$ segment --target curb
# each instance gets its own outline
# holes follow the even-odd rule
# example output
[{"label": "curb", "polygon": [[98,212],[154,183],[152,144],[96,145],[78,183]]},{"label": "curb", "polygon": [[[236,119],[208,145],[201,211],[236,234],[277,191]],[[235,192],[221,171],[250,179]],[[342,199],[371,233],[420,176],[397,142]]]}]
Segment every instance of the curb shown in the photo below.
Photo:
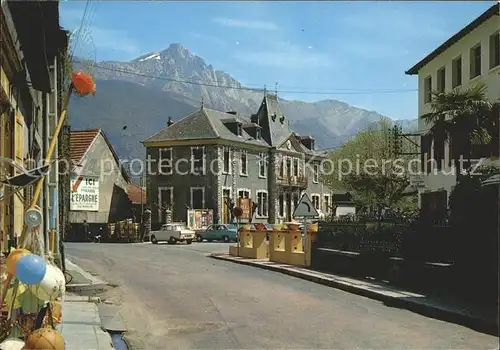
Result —
[{"label": "curb", "polygon": [[108,284],[102,283],[92,283],[88,284],[72,284],[66,285],[66,290],[70,292],[76,292],[93,291],[98,292],[105,291],[108,286]]},{"label": "curb", "polygon": [[306,274],[301,272],[286,268],[269,265],[258,264],[250,261],[228,258],[224,256],[209,253],[208,257],[219,260],[226,261],[248,266],[256,267],[267,270],[277,272],[323,285],[346,291],[347,292],[383,302],[388,306],[402,308],[418,313],[425,316],[464,326],[480,332],[495,336],[499,335],[498,324],[498,319],[496,322],[468,315],[444,308],[431,305],[413,300],[403,298],[393,297],[344,283]]},{"label": "curb", "polygon": [[66,264],[66,270],[71,276],[71,271],[74,271],[86,278],[90,283],[71,283],[66,285],[66,291],[74,293],[91,291],[96,292],[103,292],[109,287],[109,283],[106,282],[84,270],[78,265],[72,262],[70,259],[66,258],[65,262]]}]

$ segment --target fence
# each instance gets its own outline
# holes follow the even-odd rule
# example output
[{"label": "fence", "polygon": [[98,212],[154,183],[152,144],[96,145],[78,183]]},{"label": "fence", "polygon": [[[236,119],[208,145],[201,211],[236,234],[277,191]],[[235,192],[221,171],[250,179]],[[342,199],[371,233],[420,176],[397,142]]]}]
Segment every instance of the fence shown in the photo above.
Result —
[{"label": "fence", "polygon": [[498,254],[493,254],[484,250],[480,251],[471,249],[475,240],[479,239],[478,234],[473,232],[467,234],[447,224],[435,225],[417,221],[415,223],[403,224],[355,222],[333,223],[320,222],[316,241],[312,245],[312,268],[338,274],[361,278],[370,277],[386,281],[421,292],[437,292],[466,298],[472,300],[482,299],[491,301],[497,298],[495,291],[498,280]]},{"label": "fence", "polygon": [[426,226],[413,223],[361,222],[320,222],[316,246],[322,248],[353,252],[363,254],[376,254],[421,261],[451,263],[455,262],[456,248],[456,240],[453,235],[453,229],[448,225],[430,225]]}]

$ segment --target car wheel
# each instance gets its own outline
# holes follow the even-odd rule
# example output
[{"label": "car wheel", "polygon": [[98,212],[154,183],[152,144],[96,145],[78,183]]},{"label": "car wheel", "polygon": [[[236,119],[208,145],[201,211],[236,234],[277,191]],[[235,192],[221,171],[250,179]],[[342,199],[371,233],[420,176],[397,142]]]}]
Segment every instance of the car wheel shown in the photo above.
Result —
[{"label": "car wheel", "polygon": [[230,241],[230,240],[229,236],[225,236],[224,235],[223,240],[225,243],[229,243]]},{"label": "car wheel", "polygon": [[152,243],[153,244],[157,244],[158,242],[158,241],[154,235],[153,234],[150,238],[150,239]]},{"label": "car wheel", "polygon": [[203,237],[201,235],[197,235],[196,240],[199,242],[203,242]]},{"label": "car wheel", "polygon": [[191,239],[187,239],[189,240],[186,240],[186,244],[189,244],[187,245],[192,244],[192,240]]},{"label": "car wheel", "polygon": [[170,239],[168,241],[169,244],[176,244],[177,240],[173,237],[170,237]]}]

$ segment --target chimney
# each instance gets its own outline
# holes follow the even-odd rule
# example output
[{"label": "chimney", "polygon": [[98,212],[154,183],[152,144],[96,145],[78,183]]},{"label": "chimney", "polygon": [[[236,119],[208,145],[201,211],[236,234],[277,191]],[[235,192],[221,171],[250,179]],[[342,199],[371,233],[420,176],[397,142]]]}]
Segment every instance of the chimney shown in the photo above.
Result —
[{"label": "chimney", "polygon": [[298,137],[300,138],[300,142],[308,149],[310,150],[314,150],[315,148],[315,139],[311,136],[301,136],[303,137]]},{"label": "chimney", "polygon": [[171,118],[172,117],[168,117],[167,125],[168,127],[174,124],[174,123]]}]

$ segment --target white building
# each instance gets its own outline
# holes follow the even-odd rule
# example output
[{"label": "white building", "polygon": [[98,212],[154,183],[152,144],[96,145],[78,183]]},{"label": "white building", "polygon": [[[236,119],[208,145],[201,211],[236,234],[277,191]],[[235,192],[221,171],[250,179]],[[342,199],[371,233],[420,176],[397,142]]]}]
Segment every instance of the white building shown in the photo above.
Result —
[{"label": "white building", "polygon": [[[424,206],[424,197],[429,199],[429,206],[446,208],[449,194],[456,183],[456,177],[452,171],[453,162],[450,156],[450,145],[447,143],[438,147],[425,134],[430,127],[421,117],[431,111],[430,104],[431,91],[448,92],[458,87],[465,88],[481,82],[486,83],[488,99],[495,101],[500,99],[500,18],[499,14],[500,2],[492,6],[472,22],[454,35],[407,71],[407,75],[418,75],[418,103],[419,129],[422,134],[421,141],[421,152],[422,160],[427,159],[443,160],[436,170],[431,172],[431,168],[423,169],[426,174],[424,178],[425,188],[419,191],[427,194],[421,197],[421,205]],[[482,158],[481,153],[473,158]]]}]

